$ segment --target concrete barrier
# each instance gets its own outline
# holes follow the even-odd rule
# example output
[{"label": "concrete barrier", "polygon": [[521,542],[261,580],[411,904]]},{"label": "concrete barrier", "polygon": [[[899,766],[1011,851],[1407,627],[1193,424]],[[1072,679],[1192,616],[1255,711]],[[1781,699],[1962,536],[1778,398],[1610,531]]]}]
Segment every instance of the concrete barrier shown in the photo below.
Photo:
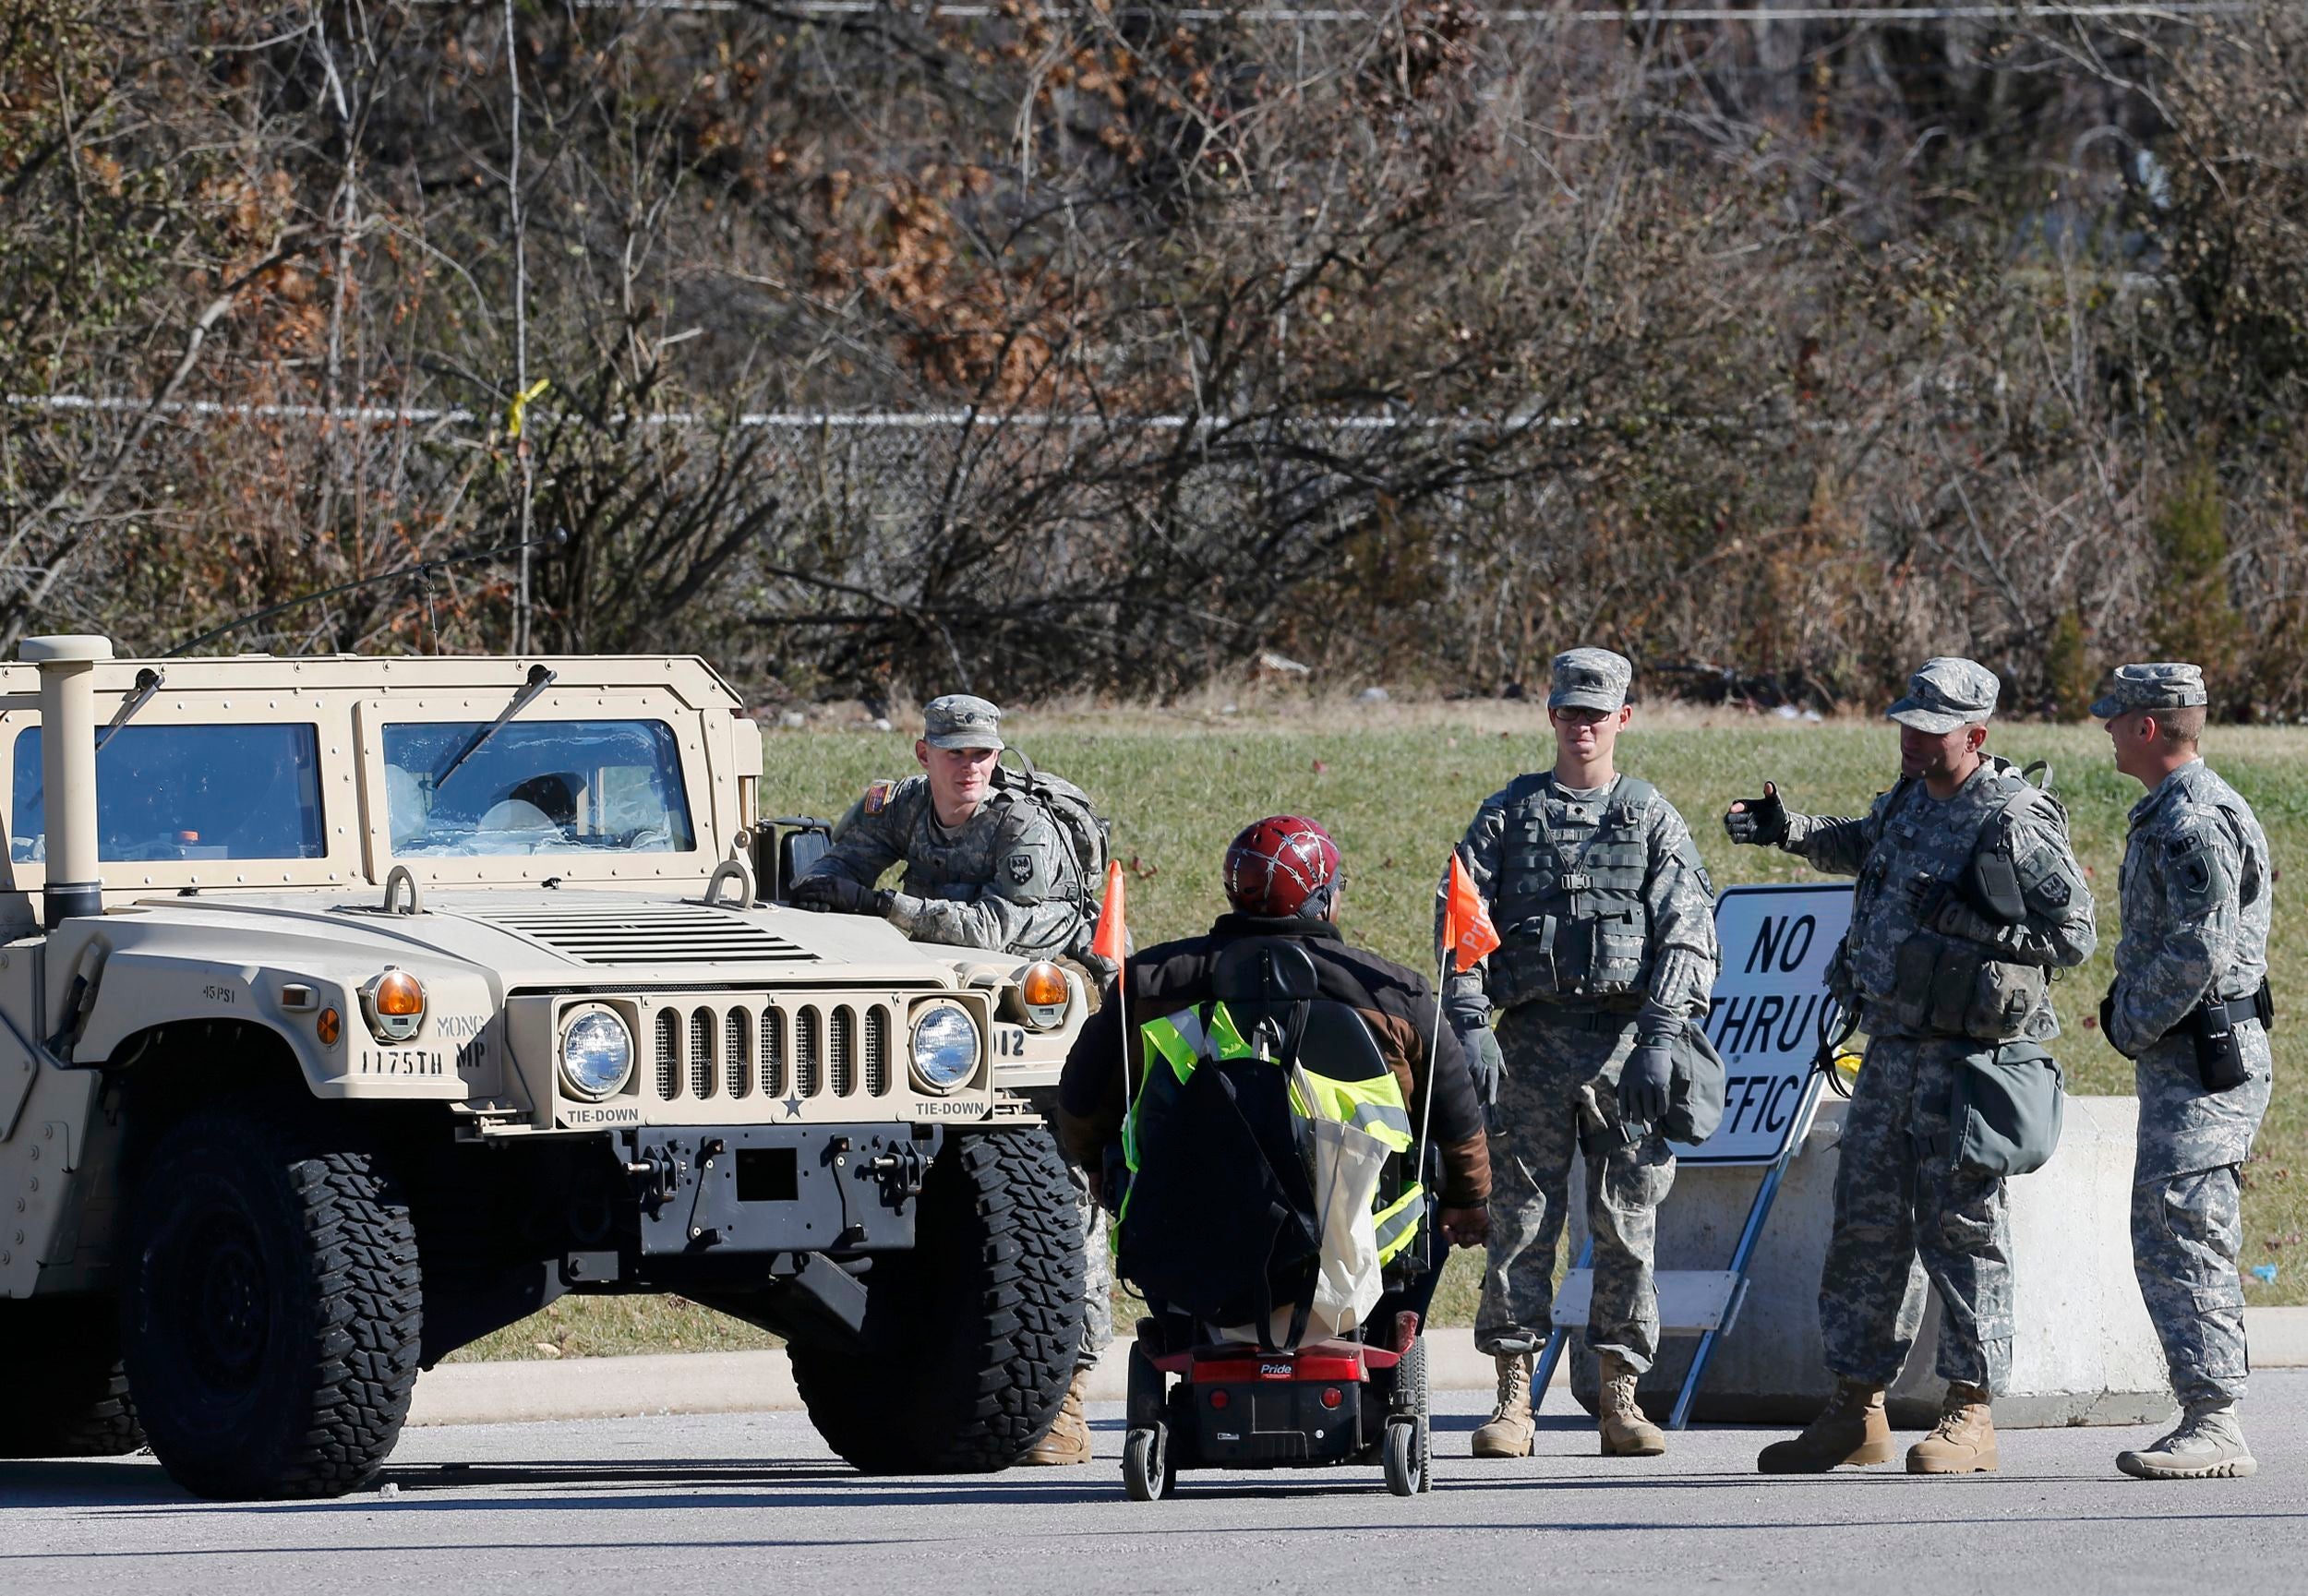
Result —
[{"label": "concrete barrier", "polygon": [[[2173,1407],[2164,1363],[2132,1274],[2128,1218],[2137,1105],[2131,1098],[2070,1098],[2059,1153],[2044,1170],[2009,1183],[2013,1251],[2015,1337],[2011,1386],[1994,1403],[1998,1426],[2017,1428],[2081,1424],[2134,1424],[2164,1417]],[[1844,1102],[1829,1096],[1786,1178],[1757,1250],[1745,1301],[1731,1332],[1719,1338],[1692,1411],[1698,1422],[1797,1424],[1808,1422],[1832,1391],[1817,1317],[1817,1289],[1828,1238]],[[1763,1171],[1686,1166],[1660,1214],[1658,1260],[1662,1269],[1721,1269],[1727,1265]],[[1905,1428],[1931,1423],[1944,1386],[1931,1373],[1941,1308],[1933,1292],[1908,1365],[1889,1395],[1893,1421]],[[1663,1415],[1671,1405],[1698,1341],[1672,1337],[1639,1389],[1645,1409]],[[1592,1411],[1598,1382],[1595,1362],[1573,1331],[1571,1391]],[[1573,1257],[1586,1242],[1581,1184],[1575,1177],[1569,1227]]]}]

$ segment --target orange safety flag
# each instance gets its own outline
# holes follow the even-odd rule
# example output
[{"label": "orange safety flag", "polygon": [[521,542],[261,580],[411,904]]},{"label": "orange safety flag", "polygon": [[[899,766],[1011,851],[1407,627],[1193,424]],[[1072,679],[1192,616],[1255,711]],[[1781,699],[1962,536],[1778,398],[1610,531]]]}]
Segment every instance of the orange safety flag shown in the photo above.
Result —
[{"label": "orange safety flag", "polygon": [[1443,941],[1452,958],[1456,972],[1463,973],[1501,944],[1485,904],[1464,868],[1460,853],[1454,849],[1449,865],[1443,920]]},{"label": "orange safety flag", "polygon": [[1127,941],[1123,869],[1118,860],[1109,863],[1103,900],[1090,946],[1093,953],[1119,966],[1124,960]]}]

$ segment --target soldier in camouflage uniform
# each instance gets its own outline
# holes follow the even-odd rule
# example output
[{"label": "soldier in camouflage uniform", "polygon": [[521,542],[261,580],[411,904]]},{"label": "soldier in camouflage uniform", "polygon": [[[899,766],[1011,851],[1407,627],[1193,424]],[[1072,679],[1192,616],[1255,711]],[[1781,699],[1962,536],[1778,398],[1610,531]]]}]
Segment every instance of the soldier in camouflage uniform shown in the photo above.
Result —
[{"label": "soldier in camouflage uniform", "polygon": [[2133,810],[2121,882],[2122,934],[2100,1023],[2110,1043],[2134,1062],[2139,1114],[2131,1220],[2137,1280],[2165,1352],[2182,1412],[2179,1425],[2149,1447],[2119,1455],[2119,1469],[2141,1479],[2241,1477],[2257,1470],[2236,1416],[2248,1370],[2238,1251],[2241,1242],[2240,1170],[2270,1098],[2272,1081],[2266,979],[2274,873],[2266,837],[2250,807],[2197,753],[2208,700],[2198,667],[2184,663],[2124,666],[2091,714],[2106,722],[2118,769],[2150,790]]},{"label": "soldier in camouflage uniform", "polygon": [[[1089,958],[1092,905],[1075,853],[1053,818],[1001,768],[1000,709],[982,698],[955,693],[935,699],[925,708],[925,729],[914,750],[922,774],[872,784],[835,827],[832,847],[794,882],[790,897],[799,907],[880,916],[916,941],[989,949],[1023,958]],[[1052,1464],[1088,1462],[1091,1446],[1083,1406],[1088,1374],[1112,1339],[1111,1259],[1101,1217],[1078,1170],[1074,1172],[1086,1243],[1086,1332],[1075,1379],[1056,1422],[1024,1461]],[[902,861],[905,872],[896,890],[877,888],[884,872]],[[1055,1088],[1035,1094],[1037,1112],[1053,1111]]]},{"label": "soldier in camouflage uniform", "polygon": [[[923,773],[896,781],[875,781],[835,826],[833,846],[793,883],[792,899],[799,906],[881,916],[916,941],[997,950],[1026,958],[1054,958],[1088,949],[1090,902],[1074,854],[1053,819],[1000,765],[999,708],[984,699],[956,694],[934,699],[925,710],[925,733],[914,749]],[[882,874],[901,861],[906,869],[897,890],[876,889]]]},{"label": "soldier in camouflage uniform", "polygon": [[1833,1230],[1821,1280],[1820,1324],[1837,1393],[1802,1436],[1764,1448],[1758,1464],[1764,1472],[1819,1471],[1892,1457],[1883,1392],[1905,1363],[1921,1319],[1924,1275],[1939,1289],[1943,1314],[1935,1369],[1949,1386],[1939,1426],[1907,1453],[1911,1473],[1992,1471],[1999,1461],[1989,1407],[1993,1389],[2008,1378],[2013,1331],[2010,1239],[2002,1178],[1957,1164],[1950,1112],[1956,1071],[1969,1054],[2035,1048],[2059,1032],[2050,1003],[2050,969],[2079,965],[2097,944],[2091,896],[2068,839],[2064,812],[2007,762],[1981,753],[2000,687],[1994,674],[1968,659],[1929,660],[1888,715],[1901,726],[1902,778],[1861,820],[1790,814],[1770,784],[1763,798],[1733,805],[1725,823],[1734,843],[1775,845],[1821,870],[1857,876],[1852,922],[1836,984],[1839,1002],[1856,1003],[1870,1044],[1843,1125],[1833,1197]]},{"label": "soldier in camouflage uniform", "polygon": [[1498,1362],[1498,1404],[1473,1439],[1475,1456],[1522,1457],[1533,1446],[1530,1358],[1550,1332],[1553,1277],[1573,1159],[1583,1151],[1595,1274],[1587,1339],[1602,1364],[1599,1427],[1604,1455],[1658,1456],[1665,1439],[1636,1406],[1635,1385],[1655,1358],[1660,1332],[1653,1264],[1656,1209],[1674,1182],[1675,1159],[1658,1126],[1668,1108],[1672,1042],[1707,1008],[1717,961],[1711,884],[1682,817],[1649,783],[1616,774],[1614,743],[1629,718],[1630,662],[1611,651],[1581,647],[1556,658],[1548,703],[1558,756],[1553,771],[1524,775],[1484,801],[1465,835],[1461,856],[1503,941],[1480,968],[1448,980],[1445,1008],[1497,1106],[1487,1266],[1475,1341]]}]

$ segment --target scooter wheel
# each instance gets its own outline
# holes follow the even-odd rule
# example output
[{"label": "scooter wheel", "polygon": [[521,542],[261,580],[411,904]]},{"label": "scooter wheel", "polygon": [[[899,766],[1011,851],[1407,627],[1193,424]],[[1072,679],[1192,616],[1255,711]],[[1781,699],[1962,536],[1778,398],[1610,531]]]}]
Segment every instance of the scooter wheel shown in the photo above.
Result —
[{"label": "scooter wheel", "polygon": [[1148,1426],[1132,1428],[1126,1434],[1123,1458],[1123,1472],[1129,1500],[1146,1502],[1160,1500],[1170,1494],[1175,1482],[1175,1467],[1171,1453],[1167,1423],[1157,1422]]},{"label": "scooter wheel", "polygon": [[1419,1494],[1424,1487],[1428,1463],[1421,1422],[1415,1420],[1396,1419],[1387,1424],[1382,1451],[1382,1465],[1388,1489],[1395,1495],[1407,1497]]}]

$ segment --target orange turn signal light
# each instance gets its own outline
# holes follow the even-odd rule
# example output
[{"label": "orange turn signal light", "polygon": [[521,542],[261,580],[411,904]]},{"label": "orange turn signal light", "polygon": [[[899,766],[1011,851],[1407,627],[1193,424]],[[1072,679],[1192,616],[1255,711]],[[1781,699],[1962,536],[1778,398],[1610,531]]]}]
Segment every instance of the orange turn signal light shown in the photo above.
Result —
[{"label": "orange turn signal light", "polygon": [[1062,1006],[1069,1001],[1069,990],[1064,973],[1054,964],[1042,960],[1028,966],[1020,981],[1021,997],[1027,1005],[1037,1008]]},{"label": "orange turn signal light", "polygon": [[379,1016],[415,1017],[424,1014],[425,996],[421,983],[412,975],[398,969],[388,971],[378,980],[374,994],[374,1006]]},{"label": "orange turn signal light", "polygon": [[339,1038],[342,1029],[342,1017],[339,1011],[332,1006],[321,1009],[316,1018],[316,1036],[325,1045],[334,1045]]}]

